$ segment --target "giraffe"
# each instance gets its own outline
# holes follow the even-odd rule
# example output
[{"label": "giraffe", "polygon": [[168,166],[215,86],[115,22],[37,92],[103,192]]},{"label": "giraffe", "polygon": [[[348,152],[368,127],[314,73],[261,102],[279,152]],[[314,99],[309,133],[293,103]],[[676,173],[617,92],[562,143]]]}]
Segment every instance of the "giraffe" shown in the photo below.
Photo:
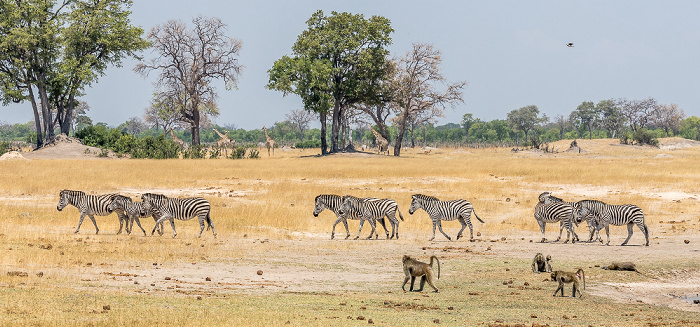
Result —
[{"label": "giraffe", "polygon": [[272,155],[274,155],[274,147],[275,141],[268,135],[267,130],[265,126],[264,125],[262,129],[265,133],[266,139],[265,146],[268,150],[268,156],[270,156],[270,150],[272,147]]},{"label": "giraffe", "polygon": [[169,130],[171,134],[171,136],[173,141],[179,145],[180,145],[181,148],[184,148],[185,146],[185,145],[184,141],[180,139],[175,135],[173,130],[171,126]]},{"label": "giraffe", "polygon": [[213,129],[215,133],[221,138],[217,141],[217,145],[219,148],[223,148],[225,151],[225,156],[228,156],[227,151],[228,147],[231,147],[233,150],[233,146],[234,146],[236,141],[231,139],[227,136],[229,131],[228,132],[227,130],[225,134],[220,133],[217,129]]},{"label": "giraffe", "polygon": [[375,142],[377,147],[378,153],[378,154],[381,153],[386,152],[388,156],[389,154],[388,145],[388,141],[380,134],[372,128],[370,126],[370,129],[373,133],[375,137]]}]

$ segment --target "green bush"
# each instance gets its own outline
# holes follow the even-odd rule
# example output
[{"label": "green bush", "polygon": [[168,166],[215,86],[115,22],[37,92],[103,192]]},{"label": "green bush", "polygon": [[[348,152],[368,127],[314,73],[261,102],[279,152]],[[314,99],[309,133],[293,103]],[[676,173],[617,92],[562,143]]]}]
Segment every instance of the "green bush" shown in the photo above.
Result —
[{"label": "green bush", "polygon": [[659,142],[657,138],[657,134],[655,132],[645,129],[647,128],[643,128],[638,130],[634,133],[633,138],[636,143],[640,145],[642,145],[646,144],[658,147],[659,146]]},{"label": "green bush", "polygon": [[249,154],[248,158],[252,159],[256,159],[260,158],[259,155],[259,151],[256,149],[251,148]]},{"label": "green bush", "polygon": [[10,151],[11,146],[10,148],[9,142],[3,142],[5,141],[1,142],[0,143],[0,156]]},{"label": "green bush", "polygon": [[245,147],[235,147],[231,152],[231,153],[228,158],[233,159],[242,159],[245,157],[246,149]]},{"label": "green bush", "polygon": [[138,141],[130,153],[133,158],[168,159],[179,157],[180,149],[179,145],[169,139],[166,139],[162,134],[156,137],[148,136],[141,139],[137,139]]},{"label": "green bush", "polygon": [[300,142],[296,143],[296,148],[301,148],[299,149],[306,148],[320,148],[321,146],[321,141],[319,140],[306,140],[308,141]]},{"label": "green bush", "polygon": [[183,151],[183,158],[188,159],[202,159],[206,158],[208,150],[207,149],[204,145],[194,145],[192,146],[191,146],[187,149]]}]

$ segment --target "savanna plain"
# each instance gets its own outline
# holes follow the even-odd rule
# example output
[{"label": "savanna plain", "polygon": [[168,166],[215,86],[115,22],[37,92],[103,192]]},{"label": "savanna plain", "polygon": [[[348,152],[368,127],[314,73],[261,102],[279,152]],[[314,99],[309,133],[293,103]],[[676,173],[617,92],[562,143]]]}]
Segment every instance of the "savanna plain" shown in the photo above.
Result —
[{"label": "savanna plain", "polygon": [[[120,159],[37,159],[0,161],[0,326],[50,325],[311,326],[418,326],[437,325],[460,326],[700,326],[700,305],[691,301],[700,291],[700,145],[683,139],[662,139],[660,148],[619,145],[617,140],[578,140],[581,151],[567,152],[569,141],[552,144],[559,152],[512,151],[506,148],[405,150],[399,158],[359,152],[318,157],[318,150],[277,150],[273,157],[262,151],[260,159],[144,160]],[[153,192],[175,197],[202,196],[210,201],[217,237],[206,230],[199,239],[197,220],[175,221],[178,234],[174,239],[168,222],[164,234],[151,236],[152,218],[140,220],[149,235],[145,236],[137,226],[130,235],[119,231],[118,216],[96,217],[99,235],[87,217],[76,235],[79,211],[71,205],[59,213],[56,209],[61,189],[82,190],[94,194],[117,192],[139,200],[141,193]],[[612,204],[634,203],[644,209],[651,245],[645,248],[643,235],[636,226],[628,246],[620,246],[628,234],[625,226],[610,227],[610,246],[593,243],[539,242],[541,235],[533,214],[538,195],[545,190],[565,200],[600,199]],[[398,240],[386,240],[381,226],[379,240],[366,240],[370,227],[365,224],[360,240],[353,240],[360,224],[349,220],[351,238],[346,241],[344,224],[337,224],[335,240],[329,239],[336,216],[327,210],[313,217],[314,199],[320,193],[396,199],[402,214]],[[408,215],[412,193],[470,201],[484,224],[472,217],[475,238],[454,239],[461,225],[455,221],[442,223],[452,242],[438,233],[431,242],[432,226],[425,210]],[[439,293],[402,291],[403,274],[401,260],[404,253],[426,262],[432,254],[440,259]],[[566,287],[565,297],[552,297],[556,285],[547,274],[533,274],[530,263],[537,252],[553,256],[553,269],[572,271],[581,266],[587,275],[582,298],[571,298],[571,287]],[[613,261],[634,261],[640,273],[600,269]],[[559,224],[547,224],[547,240],[557,239]],[[589,237],[585,222],[575,229],[583,241]]]}]

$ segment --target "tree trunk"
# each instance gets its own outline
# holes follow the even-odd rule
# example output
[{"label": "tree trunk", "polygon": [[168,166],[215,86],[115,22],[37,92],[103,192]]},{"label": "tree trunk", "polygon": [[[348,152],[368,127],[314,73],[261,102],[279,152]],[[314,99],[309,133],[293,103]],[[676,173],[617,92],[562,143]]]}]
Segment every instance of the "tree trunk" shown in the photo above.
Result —
[{"label": "tree trunk", "polygon": [[592,138],[592,133],[591,126],[592,125],[588,124],[589,138],[590,141]]},{"label": "tree trunk", "polygon": [[50,110],[49,102],[46,89],[46,79],[43,73],[41,72],[36,75],[38,76],[37,87],[41,103],[43,122],[44,139],[44,143],[49,142],[54,139],[53,123],[53,119],[52,114]]},{"label": "tree trunk", "polygon": [[200,118],[199,111],[197,110],[193,110],[193,122],[191,126],[192,141],[192,145],[200,145],[200,137],[199,128]]},{"label": "tree trunk", "polygon": [[396,136],[395,143],[394,152],[394,156],[400,156],[401,147],[403,138],[406,128],[408,114],[406,109],[405,108],[401,116],[399,124],[399,131]]},{"label": "tree trunk", "polygon": [[40,148],[43,143],[42,131],[40,118],[36,101],[34,94],[33,89],[30,84],[28,89],[33,110],[34,114],[35,125],[37,137],[37,140],[36,149]]},{"label": "tree trunk", "polygon": [[63,118],[63,122],[62,120],[60,126],[61,133],[63,133],[67,135],[69,135],[72,124],[73,118],[73,112],[74,100],[73,95],[69,96],[68,102],[65,108],[64,107],[65,113],[65,114]]},{"label": "tree trunk", "polygon": [[327,133],[327,122],[326,124],[327,118],[327,113],[323,112],[324,113],[320,113],[321,131],[321,145],[322,155],[324,155],[328,154],[327,139],[326,135]]},{"label": "tree trunk", "polygon": [[332,122],[331,145],[331,149],[330,153],[334,153],[338,152],[338,148],[339,144],[338,143],[340,131],[341,117],[342,109],[340,106],[340,100],[336,99],[332,115]]}]

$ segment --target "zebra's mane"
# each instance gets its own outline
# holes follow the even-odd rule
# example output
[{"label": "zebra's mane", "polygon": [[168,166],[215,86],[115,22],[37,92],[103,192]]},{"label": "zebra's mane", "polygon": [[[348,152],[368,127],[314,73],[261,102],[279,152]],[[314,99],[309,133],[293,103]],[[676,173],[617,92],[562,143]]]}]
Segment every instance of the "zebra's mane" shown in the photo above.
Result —
[{"label": "zebra's mane", "polygon": [[120,200],[128,202],[133,202],[133,201],[130,197],[119,194],[117,194],[114,198],[114,200]]},{"label": "zebra's mane", "polygon": [[578,202],[585,203],[602,204],[606,204],[605,202],[598,200],[593,200],[585,199],[587,200],[582,200]]},{"label": "zebra's mane", "polygon": [[60,192],[61,195],[65,194],[78,195],[85,195],[85,192],[82,191],[66,190],[65,189]]},{"label": "zebra's mane", "polygon": [[160,194],[149,193],[145,193],[141,196],[144,197],[149,197],[155,199],[166,199],[168,198],[164,195]]},{"label": "zebra's mane", "polygon": [[421,194],[415,194],[411,197],[417,198],[422,200],[431,201],[439,201],[439,199],[435,197]]}]

